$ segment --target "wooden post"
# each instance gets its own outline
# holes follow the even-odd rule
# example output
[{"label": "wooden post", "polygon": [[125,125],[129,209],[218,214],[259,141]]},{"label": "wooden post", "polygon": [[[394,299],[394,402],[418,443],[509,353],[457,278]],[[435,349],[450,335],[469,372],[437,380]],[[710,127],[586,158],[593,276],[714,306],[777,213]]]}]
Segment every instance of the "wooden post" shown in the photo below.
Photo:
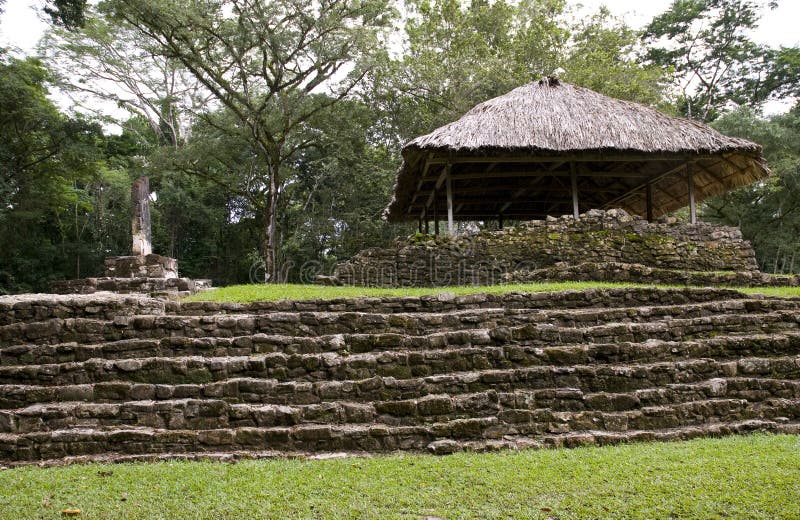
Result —
[{"label": "wooden post", "polygon": [[653,195],[652,184],[648,183],[646,186],[646,217],[648,222],[653,222]]},{"label": "wooden post", "polygon": [[132,254],[144,256],[152,253],[151,222],[149,203],[150,190],[148,177],[144,176],[139,178],[133,183],[131,191],[132,212],[131,219],[132,243]]},{"label": "wooden post", "polygon": [[422,221],[421,217],[419,218],[418,219],[418,233],[420,233],[421,234],[423,230],[422,225]]},{"label": "wooden post", "polygon": [[573,215],[576,220],[579,216],[579,202],[578,197],[577,176],[577,172],[576,167],[574,162],[570,162],[571,174],[571,189],[573,209]]},{"label": "wooden post", "polygon": [[455,235],[455,231],[453,209],[453,199],[452,180],[450,175],[451,165],[447,163],[446,170],[446,188],[448,220],[448,233],[451,237]]},{"label": "wooden post", "polygon": [[499,215],[498,216],[498,224],[499,230],[502,230],[503,228],[503,215],[501,214]]},{"label": "wooden post", "polygon": [[428,219],[427,212],[426,210],[425,218],[425,234],[428,235],[430,234],[430,223]]},{"label": "wooden post", "polygon": [[696,224],[697,221],[696,216],[696,210],[695,193],[693,173],[693,165],[691,162],[687,164],[687,175],[689,196],[690,216],[690,224]]},{"label": "wooden post", "polygon": [[438,236],[439,234],[439,230],[438,207],[438,196],[437,198],[438,193],[436,187],[434,187],[433,200],[433,206],[434,228],[434,234]]}]

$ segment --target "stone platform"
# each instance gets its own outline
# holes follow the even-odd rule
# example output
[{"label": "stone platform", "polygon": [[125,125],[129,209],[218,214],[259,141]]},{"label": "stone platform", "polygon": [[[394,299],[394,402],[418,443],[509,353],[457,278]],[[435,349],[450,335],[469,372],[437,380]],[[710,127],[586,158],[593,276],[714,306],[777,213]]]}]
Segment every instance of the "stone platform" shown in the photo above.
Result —
[{"label": "stone platform", "polygon": [[176,259],[155,254],[149,254],[147,255],[123,256],[106,258],[104,262],[105,273],[105,277],[110,278],[178,278],[178,267]]},{"label": "stone platform", "polygon": [[647,440],[668,440],[759,431],[800,433],[800,299],[771,298],[721,289],[680,289],[626,288],[549,293],[289,301],[237,304],[168,301],[133,295],[32,295],[0,297],[0,465],[178,457],[242,457],[337,452],[425,451],[438,454],[462,450],[594,445]]},{"label": "stone platform", "polygon": [[[633,273],[625,281],[653,283],[669,272],[692,273],[684,279],[715,281],[714,273],[722,273],[721,283],[743,282],[749,285],[772,285],[773,279],[759,272],[754,251],[738,229],[701,223],[692,225],[671,220],[653,223],[619,210],[592,210],[575,219],[571,216],[528,222],[507,230],[482,232],[452,239],[446,236],[419,236],[398,241],[394,247],[366,249],[348,261],[337,265],[332,276],[319,281],[343,285],[370,286],[412,286],[489,285],[516,280],[535,281],[574,279],[583,280],[613,280],[608,269],[597,270],[596,266],[631,266],[621,270]],[[788,284],[783,280],[776,280],[777,285]]]},{"label": "stone platform", "polygon": [[57,294],[90,294],[103,291],[122,293],[139,293],[153,295],[177,296],[194,293],[211,288],[211,280],[202,279],[196,280],[179,277],[177,259],[154,254],[143,255],[111,257],[104,261],[105,276],[80,279],[58,281],[51,283],[51,291]]}]

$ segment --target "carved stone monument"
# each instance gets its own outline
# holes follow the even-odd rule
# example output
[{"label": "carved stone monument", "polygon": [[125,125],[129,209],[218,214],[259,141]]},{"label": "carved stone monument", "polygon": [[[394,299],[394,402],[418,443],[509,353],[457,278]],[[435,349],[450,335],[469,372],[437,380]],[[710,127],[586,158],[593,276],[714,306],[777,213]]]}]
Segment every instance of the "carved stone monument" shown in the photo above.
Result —
[{"label": "carved stone monument", "polygon": [[132,213],[131,223],[132,239],[132,255],[148,255],[152,253],[151,222],[149,202],[150,198],[149,179],[145,176],[141,176],[133,183],[131,191]]},{"label": "carved stone monument", "polygon": [[131,211],[132,255],[106,258],[104,262],[104,277],[59,281],[52,283],[52,290],[57,293],[92,293],[98,291],[154,293],[177,293],[194,292],[211,287],[211,280],[192,280],[178,277],[177,259],[152,253],[149,178],[144,176],[139,178],[133,183],[131,191]]}]

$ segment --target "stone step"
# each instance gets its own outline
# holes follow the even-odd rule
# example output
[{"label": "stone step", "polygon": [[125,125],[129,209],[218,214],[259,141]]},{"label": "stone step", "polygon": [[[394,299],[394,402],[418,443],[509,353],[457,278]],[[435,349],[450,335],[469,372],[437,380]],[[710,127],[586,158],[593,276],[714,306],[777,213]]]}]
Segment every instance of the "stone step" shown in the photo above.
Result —
[{"label": "stone step", "polygon": [[673,306],[559,311],[496,308],[457,311],[449,313],[408,313],[392,314],[315,312],[293,313],[276,312],[262,315],[161,316],[155,315],[119,316],[110,321],[85,318],[52,319],[38,322],[18,323],[0,327],[0,345],[78,343],[97,343],[130,339],[154,339],[177,336],[191,338],[216,337],[228,338],[262,333],[266,334],[308,337],[338,334],[369,333],[391,333],[417,336],[447,331],[508,326],[549,324],[555,327],[583,329],[615,323],[656,323],[678,319],[715,319],[725,316],[780,314],[800,316],[799,302],[779,299],[739,299]]},{"label": "stone step", "polygon": [[[703,425],[661,430],[630,430],[623,432],[612,432],[595,430],[529,437],[518,435],[506,435],[499,439],[457,440],[445,438],[430,442],[426,447],[427,451],[434,454],[447,454],[459,451],[484,452],[488,451],[612,445],[624,443],[690,440],[703,437],[713,437],[760,432],[783,434],[800,434],[800,422],[793,421],[753,419],[726,423],[708,423]],[[153,462],[172,460],[184,460],[230,462],[246,459],[268,458],[309,455],[308,451],[279,451],[254,448],[246,449],[234,449],[231,444],[222,445],[218,450],[204,444],[203,451],[171,451],[162,446],[154,446],[145,451],[126,453],[118,451],[102,451],[103,442],[94,437],[94,446],[85,445],[84,449],[70,451],[97,452],[93,454],[58,456],[48,459],[25,459],[18,457],[13,461],[3,461],[1,468],[36,464],[43,467],[68,464]],[[60,439],[54,443],[44,443],[33,448],[29,440],[24,440],[26,452],[21,455],[63,453],[67,452]],[[363,454],[365,450],[348,450],[355,455]],[[81,432],[82,440],[91,439],[86,432]],[[316,453],[323,457],[332,452],[321,451]],[[208,439],[213,433],[205,432],[203,438]],[[158,435],[153,430],[145,434]],[[216,434],[221,437],[226,434],[220,432]],[[376,437],[380,437],[379,431],[375,431]],[[387,451],[399,449],[387,447]]]},{"label": "stone step", "polygon": [[662,321],[670,319],[695,318],[724,314],[755,313],[763,313],[777,311],[791,311],[800,312],[800,301],[784,299],[742,298],[730,300],[720,300],[679,305],[642,306],[607,308],[571,309],[541,310],[538,314],[543,318],[536,322],[544,322],[563,327],[583,327],[613,323]]},{"label": "stone step", "polygon": [[434,394],[406,400],[366,402],[346,401],[332,401],[303,405],[288,405],[237,403],[221,399],[180,399],[131,401],[116,403],[71,402],[55,403],[40,403],[14,410],[0,410],[0,433],[23,433],[71,428],[92,428],[134,426],[175,429],[206,429],[210,428],[291,426],[303,423],[328,423],[333,424],[378,422],[386,424],[413,424],[493,415],[502,418],[508,414],[534,412],[536,417],[566,413],[594,413],[601,421],[603,413],[640,410],[647,415],[655,408],[720,399],[755,402],[776,398],[789,399],[800,398],[800,381],[785,381],[749,379],[725,379],[719,378],[692,384],[677,384],[625,393],[584,393],[577,389],[518,390],[511,392],[487,391],[463,394]]},{"label": "stone step", "polygon": [[[654,430],[630,430],[622,432],[595,430],[572,432],[564,434],[550,434],[532,437],[517,435],[507,435],[500,439],[485,439],[474,441],[458,441],[450,439],[435,441],[427,446],[428,451],[435,454],[446,454],[461,451],[471,451],[484,452],[488,451],[551,448],[572,448],[586,446],[604,446],[635,442],[681,441],[705,437],[751,434],[757,432],[766,432],[780,434],[800,434],[800,422],[796,421],[753,419],[744,421],[707,423],[703,425]],[[117,460],[149,460],[123,457]],[[226,460],[221,452],[215,460]],[[248,457],[243,451],[238,457]],[[77,460],[81,462],[88,462],[92,459]]]},{"label": "stone step", "polygon": [[194,302],[168,302],[166,309],[171,314],[196,316],[223,314],[260,314],[274,312],[360,312],[383,313],[439,313],[482,308],[533,309],[559,309],[596,308],[605,309],[620,307],[664,305],[681,305],[728,299],[754,298],[736,290],[713,288],[687,288],[659,289],[652,287],[636,287],[632,288],[607,288],[550,292],[491,294],[481,293],[457,296],[448,293],[417,297],[379,297],[295,300],[244,303]]},{"label": "stone step", "polygon": [[505,359],[484,357],[484,349],[477,349],[475,356],[464,355],[461,361],[480,368],[455,371],[451,363],[445,363],[438,374],[429,374],[436,367],[428,363],[403,367],[391,362],[376,368],[347,365],[332,366],[328,371],[307,372],[306,367],[297,367],[306,374],[304,381],[295,374],[288,374],[283,367],[276,369],[263,358],[153,358],[142,360],[109,361],[40,366],[41,373],[34,367],[0,367],[0,407],[14,408],[37,402],[72,400],[104,401],[212,397],[239,398],[247,402],[306,404],[329,400],[357,400],[366,401],[406,399],[434,393],[468,393],[491,389],[508,391],[522,389],[577,388],[586,392],[625,392],[677,383],[691,383],[713,378],[757,375],[788,379],[796,378],[800,373],[800,356],[768,357],[749,357],[726,361],[703,359],[642,364],[595,364],[566,366],[538,365],[526,367],[492,368],[512,363]]},{"label": "stone step", "polygon": [[[417,335],[381,332],[311,336],[278,335],[261,333],[228,337],[190,337],[174,336],[140,339],[134,338],[90,344],[84,344],[74,341],[63,343],[29,343],[0,348],[0,366],[7,365],[58,363],[87,360],[92,358],[117,359],[140,357],[164,357],[194,355],[233,356],[257,353],[283,352],[288,354],[339,351],[358,353],[376,350],[435,348],[450,345],[505,343],[514,337],[518,327],[477,328]],[[572,316],[572,325],[557,325],[552,322],[564,322],[565,318],[544,313],[536,318],[534,328],[521,329],[529,335],[516,333],[516,337],[525,337],[528,343],[537,339],[530,331],[538,330],[550,344],[556,335],[570,337],[576,335],[570,330],[577,327],[591,338],[608,336],[608,330],[638,335],[652,331],[664,334],[662,322],[669,322],[667,329],[675,329],[674,325],[688,325],[690,333],[707,330],[708,322],[700,318],[709,317],[719,326],[734,325],[734,331],[753,324],[756,307],[761,310],[768,309],[772,312],[761,325],[768,325],[781,318],[791,324],[800,319],[800,312],[782,309],[772,301],[732,300],[717,305],[699,304],[686,307],[679,312],[692,316],[691,321],[675,321],[679,309],[663,307],[655,309],[635,308],[619,309],[633,322],[647,321],[630,329],[620,327],[622,315],[607,316],[612,323],[598,324],[603,313],[592,309],[590,322],[584,318],[590,311],[580,311]],[[723,309],[736,312],[726,319],[720,317]],[[530,321],[533,317],[529,315],[524,318]],[[671,336],[679,336],[671,331]],[[727,332],[721,328],[718,332]]]},{"label": "stone step", "polygon": [[596,307],[601,308],[656,305],[680,305],[725,299],[753,298],[735,290],[706,288],[702,289],[611,288],[540,293],[474,294],[459,296],[444,294],[418,297],[362,298],[347,298],[292,301],[288,300],[242,304],[209,302],[174,302],[137,295],[122,295],[107,293],[80,295],[32,294],[0,296],[0,325],[44,320],[54,318],[104,317],[109,320],[118,315],[143,314],[170,314],[195,316],[225,314],[261,314],[273,312],[369,312],[373,313],[434,312],[438,313],[481,308],[516,308],[539,309],[578,308]]},{"label": "stone step", "polygon": [[[9,463],[108,453],[125,454],[249,450],[289,452],[368,451],[425,450],[434,442],[453,441],[458,443],[481,442],[522,436],[539,438],[545,442],[550,435],[586,435],[604,428],[585,414],[546,417],[550,422],[533,422],[533,415],[508,417],[509,422],[493,417],[462,419],[421,425],[349,424],[305,424],[283,427],[248,427],[200,430],[173,430],[145,427],[108,428],[104,429],[80,428],[41,432],[0,434],[0,461]],[[639,432],[650,432],[654,435],[665,430],[719,428],[727,423],[733,425],[765,421],[775,427],[797,423],[799,400],[775,400],[754,404],[728,400],[721,400],[651,410],[647,415],[640,411],[616,413],[612,427],[604,430],[641,439]],[[708,420],[703,414],[713,412],[719,414]],[[643,424],[647,428],[635,428]]]},{"label": "stone step", "polygon": [[406,336],[390,334],[367,335],[363,334],[301,338],[260,334],[230,338],[169,338],[121,341],[90,345],[68,343],[53,345],[21,345],[0,349],[0,367],[83,362],[93,359],[120,360],[154,357],[236,357],[279,353],[287,356],[330,353],[346,356],[365,353],[410,351],[425,352],[459,348],[505,346],[505,356],[536,356],[542,363],[558,365],[565,364],[644,362],[692,358],[723,358],[745,356],[765,356],[800,352],[800,331],[786,331],[770,334],[746,334],[738,333],[684,341],[670,341],[651,339],[641,342],[555,344],[531,349],[526,340],[516,341],[512,338],[517,332],[513,329],[475,329],[475,330],[433,334],[426,336]]},{"label": "stone step", "polygon": [[392,350],[429,350],[457,346],[476,346],[508,344],[549,347],[553,345],[567,346],[584,343],[617,344],[639,343],[656,340],[671,341],[735,334],[789,332],[800,329],[800,314],[792,311],[776,311],[767,313],[728,314],[640,323],[614,323],[575,328],[540,323],[511,327],[501,326],[433,333],[419,336],[392,333],[338,334],[312,337],[275,335],[258,333],[248,336],[187,338],[181,336],[140,339],[128,339],[91,344],[72,342],[52,344],[24,344],[0,348],[0,367],[27,364],[49,364],[96,359],[128,359],[140,357],[167,357],[192,355],[231,356],[271,353],[297,354],[334,352],[344,354]]},{"label": "stone step", "polygon": [[110,293],[80,295],[27,294],[0,296],[0,326],[19,323],[38,322],[55,318],[88,318],[113,320],[115,316],[127,316],[141,314],[161,315],[165,313],[165,301],[138,295],[122,295]]},{"label": "stone step", "polygon": [[156,338],[177,336],[194,338],[211,337],[230,337],[260,333],[296,336],[314,336],[368,331],[418,335],[444,330],[482,328],[528,322],[536,318],[536,314],[504,309],[481,309],[454,312],[447,314],[385,314],[363,313],[272,313],[264,315],[229,315],[196,317],[182,316],[119,316],[112,321],[81,318],[53,319],[40,322],[20,323],[0,327],[0,346],[31,342],[39,344],[72,342],[85,343],[96,343],[134,338]]},{"label": "stone step", "polygon": [[[452,348],[448,346],[437,350],[398,350],[352,354],[345,350],[315,354],[292,354],[276,353],[245,356],[204,357],[197,356],[175,357],[151,357],[109,360],[94,358],[85,361],[49,364],[0,366],[0,384],[44,384],[61,385],[116,380],[171,384],[210,382],[233,377],[254,377],[309,381],[320,380],[363,379],[375,375],[405,378],[459,371],[524,367],[549,364],[566,365],[584,362],[598,363],[602,358],[598,353],[624,351],[627,362],[646,362],[661,358],[682,359],[681,352],[691,352],[671,345],[668,358],[662,341],[691,336],[715,335],[732,331],[736,333],[749,331],[748,323],[770,332],[787,328],[796,331],[798,323],[794,314],[779,312],[765,315],[724,316],[643,324],[616,324],[578,329],[570,329],[540,325],[488,331],[473,331],[468,335],[469,347]],[[695,354],[714,355],[713,347],[723,354],[726,343],[740,347],[738,355],[765,342],[770,349],[779,346],[793,352],[796,348],[797,335],[786,335],[786,343],[755,340],[752,345],[726,338],[704,344],[695,350]],[[660,348],[652,357],[649,343],[634,349],[622,349],[606,342],[601,347],[579,344],[585,341],[646,341],[654,337],[661,339]],[[540,348],[535,345],[577,343],[577,348],[566,346]],[[492,345],[494,338],[523,344]]]}]

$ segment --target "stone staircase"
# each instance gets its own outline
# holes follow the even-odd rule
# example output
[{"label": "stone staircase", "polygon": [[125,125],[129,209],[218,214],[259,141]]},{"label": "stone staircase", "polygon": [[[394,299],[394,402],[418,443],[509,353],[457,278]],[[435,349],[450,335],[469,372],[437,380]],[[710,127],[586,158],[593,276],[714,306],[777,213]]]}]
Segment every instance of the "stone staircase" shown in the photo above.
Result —
[{"label": "stone staircase", "polygon": [[598,289],[555,293],[384,298],[242,304],[185,303],[122,295],[53,296],[33,295],[0,298],[0,464],[11,465],[43,461],[122,460],[167,456],[256,456],[322,452],[451,451],[615,443],[639,440],[675,439],[755,431],[800,432],[800,300],[750,296],[724,289]]}]

